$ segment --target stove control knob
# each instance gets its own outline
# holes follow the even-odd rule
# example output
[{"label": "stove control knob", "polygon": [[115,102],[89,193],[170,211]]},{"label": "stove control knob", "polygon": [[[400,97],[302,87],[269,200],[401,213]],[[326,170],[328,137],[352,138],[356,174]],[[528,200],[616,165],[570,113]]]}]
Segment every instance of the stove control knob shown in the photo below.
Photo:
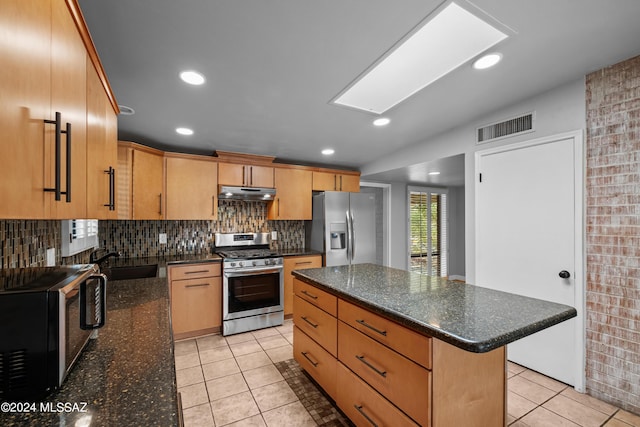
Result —
[{"label": "stove control knob", "polygon": [[252,261],[252,265],[255,266],[259,265],[258,264],[258,262],[256,261]]},{"label": "stove control knob", "polygon": [[272,263],[273,262],[269,259],[265,259],[264,262],[265,265],[271,265]]},{"label": "stove control knob", "polygon": [[231,267],[235,267],[236,265],[236,263],[235,262],[231,262],[230,265]]},{"label": "stove control knob", "polygon": [[239,267],[243,267],[244,266],[244,262],[241,261],[238,263]]}]

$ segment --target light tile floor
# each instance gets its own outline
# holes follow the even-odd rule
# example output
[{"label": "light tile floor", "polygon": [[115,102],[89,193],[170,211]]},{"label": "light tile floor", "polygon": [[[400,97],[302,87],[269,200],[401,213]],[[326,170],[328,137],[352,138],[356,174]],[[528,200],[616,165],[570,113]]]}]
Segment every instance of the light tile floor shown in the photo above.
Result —
[{"label": "light tile floor", "polygon": [[[181,394],[185,427],[258,426],[278,427],[289,426],[300,427],[317,425],[312,417],[289,386],[274,364],[293,358],[293,323],[287,320],[282,326],[225,337],[212,335],[175,342],[175,356],[178,390]],[[640,417],[583,394],[575,392],[573,388],[515,364],[508,362],[508,423],[510,427],[548,427],[552,426],[615,427],[640,427]]]}]

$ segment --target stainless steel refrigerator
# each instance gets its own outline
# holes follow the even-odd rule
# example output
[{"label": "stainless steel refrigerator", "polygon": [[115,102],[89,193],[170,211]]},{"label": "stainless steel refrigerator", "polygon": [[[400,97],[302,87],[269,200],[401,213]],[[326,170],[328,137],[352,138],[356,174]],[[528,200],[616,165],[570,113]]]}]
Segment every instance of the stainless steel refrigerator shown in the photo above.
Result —
[{"label": "stainless steel refrigerator", "polygon": [[337,192],[326,192],[313,197],[313,217],[310,228],[307,232],[308,247],[324,253],[326,266],[333,266],[376,262],[376,220],[375,216],[376,206],[374,194]]}]

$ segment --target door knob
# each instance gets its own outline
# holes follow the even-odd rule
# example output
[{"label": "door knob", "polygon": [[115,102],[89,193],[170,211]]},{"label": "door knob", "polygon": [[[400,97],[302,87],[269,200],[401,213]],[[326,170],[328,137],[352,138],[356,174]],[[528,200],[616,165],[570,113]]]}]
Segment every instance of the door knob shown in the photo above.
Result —
[{"label": "door knob", "polygon": [[568,279],[571,276],[569,272],[565,270],[563,270],[559,272],[559,277],[564,279]]}]

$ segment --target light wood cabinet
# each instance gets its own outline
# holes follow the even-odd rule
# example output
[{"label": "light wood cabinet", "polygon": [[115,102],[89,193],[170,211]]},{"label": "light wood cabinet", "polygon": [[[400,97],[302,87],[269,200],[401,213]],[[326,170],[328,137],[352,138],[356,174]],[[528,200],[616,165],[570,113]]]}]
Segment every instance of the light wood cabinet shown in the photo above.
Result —
[{"label": "light wood cabinet", "polygon": [[99,219],[117,219],[117,212],[116,208],[117,192],[116,177],[118,149],[117,142],[117,116],[112,107],[106,92],[93,64],[88,60],[87,67],[87,156],[86,164],[87,172],[87,217]]},{"label": "light wood cabinet", "polygon": [[268,215],[268,219],[275,220],[312,220],[312,171],[294,168],[275,168],[275,183],[276,193],[275,200],[270,205]]},{"label": "light wood cabinet", "polygon": [[174,220],[217,220],[217,180],[218,164],[214,161],[201,157],[177,157],[167,154],[165,175],[166,183],[166,212],[165,219]]},{"label": "light wood cabinet", "polygon": [[175,340],[219,331],[222,323],[222,288],[221,267],[220,262],[214,263],[200,263],[168,267],[168,276],[170,291],[172,324]]},{"label": "light wood cabinet", "polygon": [[313,171],[313,191],[333,191],[356,192],[360,192],[360,178],[359,174],[352,174],[318,171]]},{"label": "light wood cabinet", "polygon": [[[0,182],[0,218],[83,218],[86,214],[86,50],[65,0],[56,0],[45,3],[9,0],[2,2],[0,25],[3,31],[3,40],[0,44],[0,55],[2,62],[0,69],[0,89],[2,96],[0,107],[0,124],[4,137],[0,145]],[[59,167],[56,167],[55,127],[64,132],[68,123],[71,127],[70,134],[60,133]],[[44,191],[56,188],[56,169],[59,180],[58,191],[71,194],[69,203],[66,194],[61,194],[58,202],[54,191]],[[56,112],[60,113],[60,124],[45,123],[56,120]],[[70,138],[70,152],[67,151],[67,138]]]},{"label": "light wood cabinet", "polygon": [[[325,390],[356,425],[382,425],[447,427],[456,425],[475,426],[506,426],[506,347],[480,354],[468,352],[434,338],[420,334],[352,302],[347,301],[294,277],[294,358]],[[332,351],[334,338],[337,337],[337,358]],[[337,329],[333,329],[331,318],[336,318]]]},{"label": "light wood cabinet", "polygon": [[310,255],[306,256],[289,256],[284,258],[284,313],[285,317],[291,317],[293,313],[293,297],[294,293],[293,286],[293,282],[294,276],[290,273],[294,270],[297,270],[309,268],[317,268],[322,267],[322,259],[321,255]]},{"label": "light wood cabinet", "polygon": [[118,219],[157,220],[164,218],[163,192],[164,162],[163,152],[151,148],[128,142],[119,142],[118,147],[118,192],[119,198]]},{"label": "light wood cabinet", "polygon": [[265,166],[247,165],[228,163],[220,163],[218,179],[220,185],[255,187],[274,188],[274,168]]}]

